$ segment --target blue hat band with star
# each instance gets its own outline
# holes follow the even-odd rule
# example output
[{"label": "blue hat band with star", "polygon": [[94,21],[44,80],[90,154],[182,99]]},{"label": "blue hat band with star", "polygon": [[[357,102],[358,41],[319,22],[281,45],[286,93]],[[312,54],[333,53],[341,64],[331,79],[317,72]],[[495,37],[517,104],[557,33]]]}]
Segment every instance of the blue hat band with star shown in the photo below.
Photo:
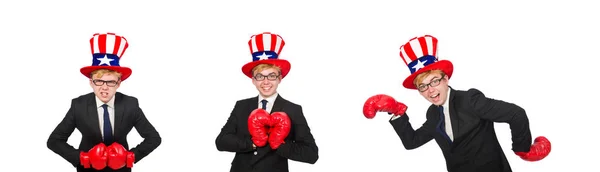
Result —
[{"label": "blue hat band with star", "polygon": [[424,67],[434,63],[437,62],[437,58],[435,56],[427,55],[422,57],[421,57],[411,62],[407,65],[411,73],[412,74],[419,70],[419,69],[424,68]]},{"label": "blue hat band with star", "polygon": [[117,55],[111,54],[95,53],[97,54],[93,54],[93,59],[92,66],[120,66],[119,63],[119,59],[120,59]]},{"label": "blue hat band with star", "polygon": [[271,59],[278,59],[278,54],[276,52],[272,51],[258,51],[260,52],[256,52],[252,53],[252,61],[264,60]]}]

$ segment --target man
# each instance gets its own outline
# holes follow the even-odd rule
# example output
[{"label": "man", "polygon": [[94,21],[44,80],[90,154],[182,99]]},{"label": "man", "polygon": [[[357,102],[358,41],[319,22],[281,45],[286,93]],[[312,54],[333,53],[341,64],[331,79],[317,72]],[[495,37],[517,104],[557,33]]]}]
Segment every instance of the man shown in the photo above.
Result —
[{"label": "man", "polygon": [[[285,43],[279,35],[266,32],[252,36],[249,42],[250,49],[254,60],[242,66],[242,72],[251,79],[259,93],[258,96],[237,101],[226,123],[216,139],[216,146],[219,151],[236,152],[230,172],[288,172],[288,159],[311,164],[317,163],[318,155],[318,148],[312,135],[308,124],[303,114],[302,107],[285,99],[277,92],[277,88],[282,79],[288,74],[291,66],[287,60],[279,59],[279,55]],[[260,119],[264,119],[262,127],[259,123]],[[262,134],[260,137],[257,133]]]},{"label": "man", "polygon": [[[128,46],[127,40],[123,37],[110,33],[105,34],[94,34],[90,41],[93,57],[92,65],[81,68],[80,72],[88,78],[94,93],[86,94],[73,99],[70,108],[62,120],[51,134],[47,142],[48,148],[72,164],[78,172],[107,171],[130,172],[133,165],[149,154],[159,146],[162,140],[159,134],[145,116],[138,104],[138,100],[134,97],[123,94],[117,91],[122,82],[130,76],[132,72],[131,68],[119,66],[119,62]],[[134,126],[144,140],[134,148],[130,149],[126,137]],[[78,150],[66,142],[75,129],[79,129],[82,135]]]},{"label": "man", "polygon": [[381,94],[370,97],[365,103],[363,111],[366,118],[373,118],[376,112],[382,111],[393,115],[390,122],[407,150],[415,149],[434,139],[441,149],[446,161],[447,170],[451,172],[511,172],[511,168],[497,139],[494,129],[494,122],[504,122],[510,125],[513,143],[512,150],[523,159],[529,161],[538,161],[547,156],[550,151],[550,142],[544,137],[537,137],[532,146],[528,119],[524,109],[511,103],[486,97],[482,92],[476,89],[470,89],[466,91],[454,89],[447,84],[453,72],[453,64],[447,60],[438,61],[436,55],[437,41],[435,37],[427,35],[412,39],[401,47],[400,55],[411,71],[411,75],[404,80],[403,86],[409,89],[416,89],[427,100],[432,103],[426,114],[426,122],[418,129],[414,130],[406,113],[407,106],[403,103],[398,102],[388,95]]}]

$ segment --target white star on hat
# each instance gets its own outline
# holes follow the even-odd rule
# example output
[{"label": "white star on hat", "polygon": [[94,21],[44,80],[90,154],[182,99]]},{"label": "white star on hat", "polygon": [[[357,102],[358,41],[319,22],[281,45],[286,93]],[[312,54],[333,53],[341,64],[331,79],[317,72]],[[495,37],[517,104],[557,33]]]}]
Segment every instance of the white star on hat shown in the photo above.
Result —
[{"label": "white star on hat", "polygon": [[417,59],[417,64],[415,64],[415,66],[411,67],[416,70],[414,71],[417,71],[422,68],[424,67],[424,63],[428,61],[426,60],[423,62],[421,62],[421,61]]},{"label": "white star on hat", "polygon": [[260,58],[260,60],[265,60],[272,56],[273,55],[266,55],[266,54],[264,51],[263,54],[256,57]]},{"label": "white star on hat", "polygon": [[111,59],[107,58],[106,54],[103,58],[95,58],[100,61],[100,64],[98,65],[107,64],[109,66],[110,66],[110,62],[114,60],[115,59]]}]

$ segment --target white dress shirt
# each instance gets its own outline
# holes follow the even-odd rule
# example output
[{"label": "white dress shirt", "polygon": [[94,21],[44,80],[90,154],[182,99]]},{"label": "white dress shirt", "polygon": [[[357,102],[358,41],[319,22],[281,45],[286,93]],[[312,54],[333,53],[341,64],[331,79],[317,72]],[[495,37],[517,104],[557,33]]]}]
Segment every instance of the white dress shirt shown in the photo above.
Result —
[{"label": "white dress shirt", "polygon": [[445,103],[443,105],[444,116],[445,122],[445,130],[450,139],[453,141],[453,133],[452,129],[451,120],[449,109],[449,101],[450,93],[451,89],[449,87]]},{"label": "white dress shirt", "polygon": [[274,102],[276,98],[278,95],[278,93],[276,93],[271,96],[267,98],[264,97],[260,95],[257,97],[259,97],[258,100],[258,108],[262,108],[262,102],[260,102],[264,99],[266,99],[267,100],[266,111],[270,113],[271,113],[271,111],[273,107]]},{"label": "white dress shirt", "polygon": [[[102,106],[104,104],[97,96],[96,98],[96,102],[98,114],[99,124],[100,131],[102,136],[103,139],[104,137],[104,110]],[[108,105],[107,109],[109,114],[109,117],[111,125],[111,130],[113,133],[113,137],[114,135],[114,120],[115,116],[114,107],[114,102],[115,96],[114,96],[108,101],[110,102],[106,103]]]}]

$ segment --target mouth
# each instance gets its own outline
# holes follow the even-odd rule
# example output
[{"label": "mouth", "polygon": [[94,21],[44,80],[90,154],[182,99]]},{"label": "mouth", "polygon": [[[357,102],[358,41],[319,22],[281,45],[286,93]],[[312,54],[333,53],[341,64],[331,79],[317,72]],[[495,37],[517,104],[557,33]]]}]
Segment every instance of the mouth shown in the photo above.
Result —
[{"label": "mouth", "polygon": [[106,92],[102,92],[99,94],[103,97],[108,97],[109,94]]},{"label": "mouth", "polygon": [[440,99],[440,93],[436,94],[435,94],[431,96],[430,95],[430,99],[434,102],[438,102]]},{"label": "mouth", "polygon": [[431,98],[435,98],[439,97],[440,94],[439,93],[431,96],[429,97]]},{"label": "mouth", "polygon": [[261,89],[266,92],[270,91],[272,88],[272,86],[262,86]]}]

